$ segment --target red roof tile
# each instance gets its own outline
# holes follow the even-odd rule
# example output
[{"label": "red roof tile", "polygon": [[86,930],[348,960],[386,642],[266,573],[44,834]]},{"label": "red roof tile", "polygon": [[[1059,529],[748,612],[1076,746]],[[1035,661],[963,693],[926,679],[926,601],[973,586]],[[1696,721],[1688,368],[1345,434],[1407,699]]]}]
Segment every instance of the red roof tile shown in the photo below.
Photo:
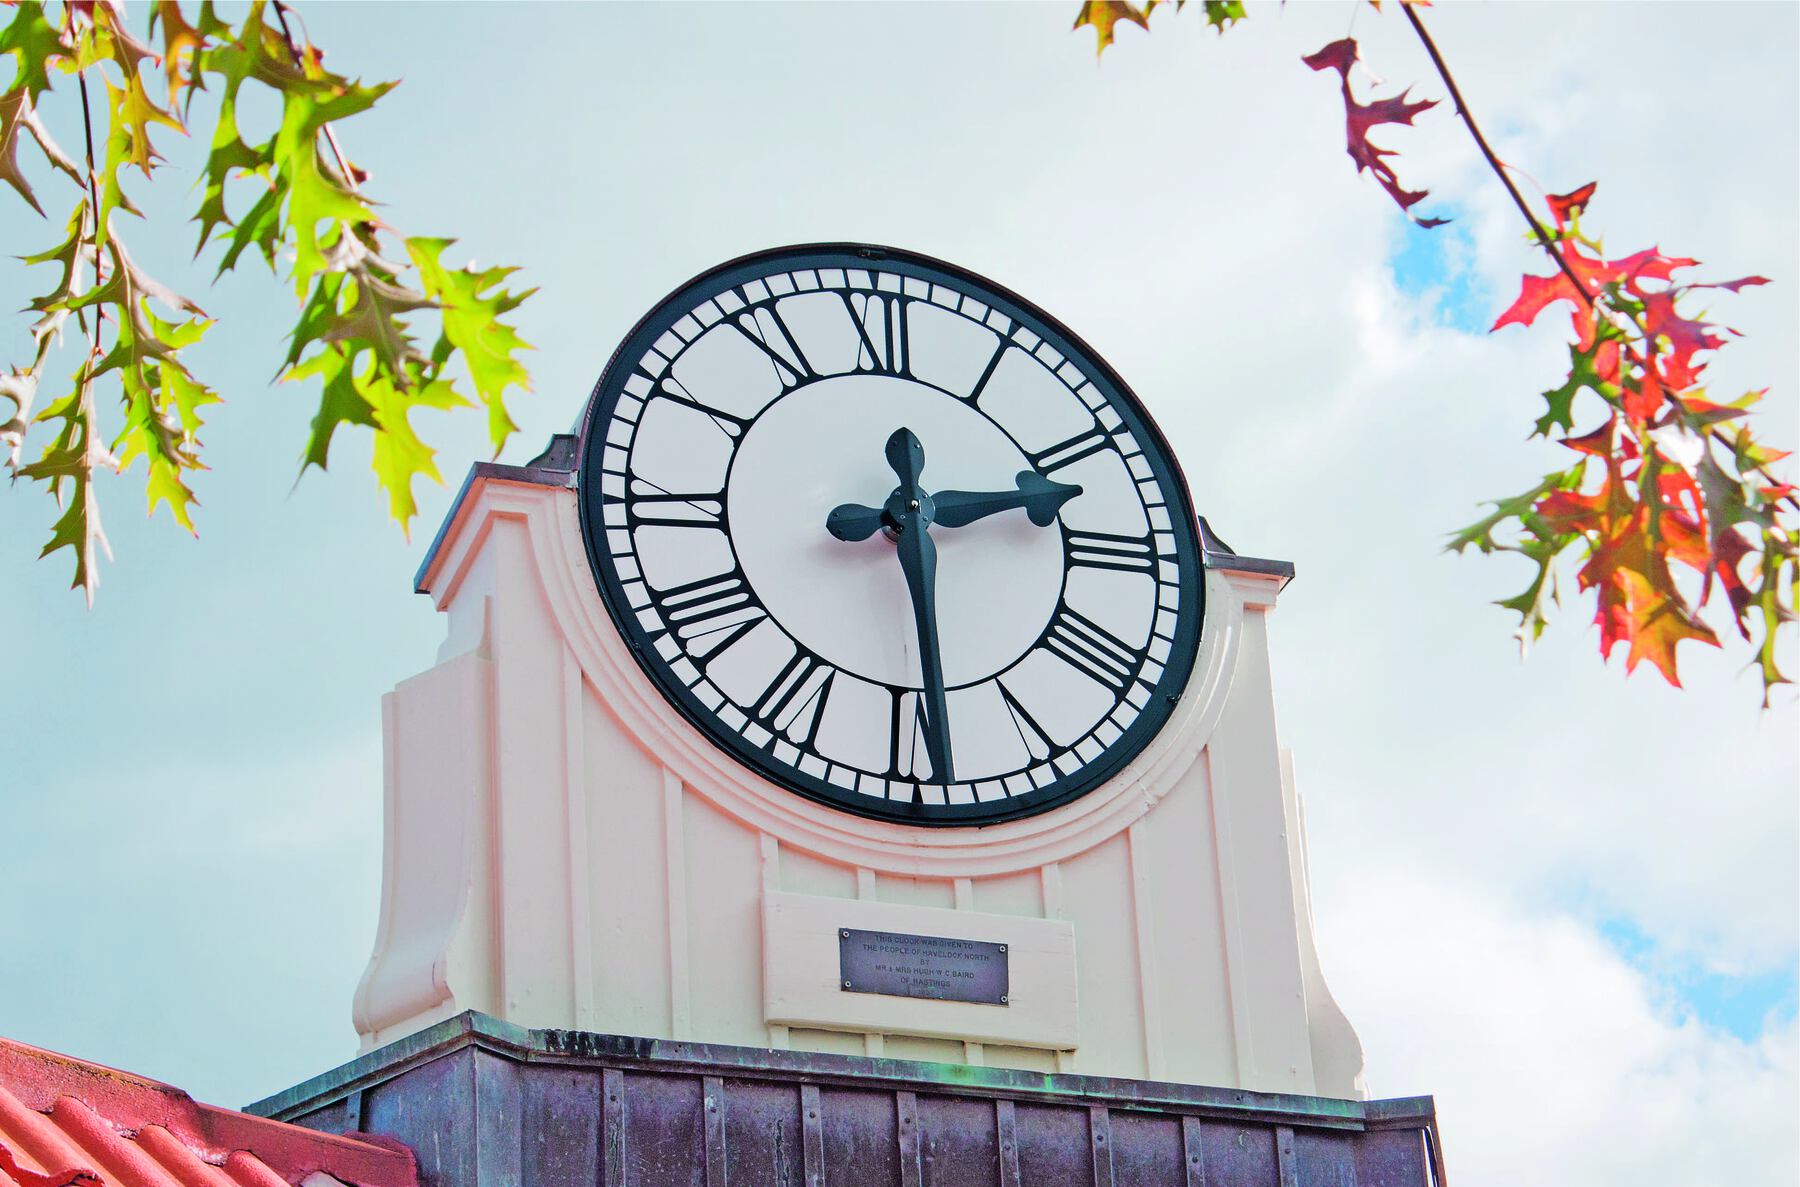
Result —
[{"label": "red roof tile", "polygon": [[[412,1153],[397,1142],[367,1135],[335,1136],[200,1103],[173,1086],[0,1038],[0,1187],[287,1187],[297,1187],[319,1173],[353,1187],[419,1187]],[[327,1181],[314,1180],[308,1187],[331,1187]]]}]

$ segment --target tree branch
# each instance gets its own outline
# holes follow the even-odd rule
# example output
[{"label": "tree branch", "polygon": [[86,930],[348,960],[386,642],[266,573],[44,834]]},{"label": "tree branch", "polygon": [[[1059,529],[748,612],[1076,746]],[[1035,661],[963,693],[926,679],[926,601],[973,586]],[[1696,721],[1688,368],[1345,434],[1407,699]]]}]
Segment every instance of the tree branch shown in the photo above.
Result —
[{"label": "tree branch", "polygon": [[[1477,147],[1518,208],[1538,243],[1555,262],[1590,310],[1601,310],[1596,297],[1573,269],[1565,255],[1558,248],[1558,242],[1535,216],[1509,175],[1508,166],[1497,157],[1475,120],[1436,44],[1413,5],[1402,1],[1401,10],[1417,35],[1456,106],[1457,113],[1468,129]],[[1710,426],[1706,432],[1707,438],[1724,446],[1736,456],[1736,447],[1717,426]],[[1633,361],[1647,374],[1652,373],[1648,361],[1628,343],[1625,348]],[[1781,482],[1762,465],[1757,463],[1752,469],[1772,484]],[[1800,510],[1800,498],[1788,494],[1780,500]],[[1646,329],[1626,312],[1626,317],[1642,336],[1648,337]],[[1622,313],[1608,305],[1604,311],[1616,315]]]}]

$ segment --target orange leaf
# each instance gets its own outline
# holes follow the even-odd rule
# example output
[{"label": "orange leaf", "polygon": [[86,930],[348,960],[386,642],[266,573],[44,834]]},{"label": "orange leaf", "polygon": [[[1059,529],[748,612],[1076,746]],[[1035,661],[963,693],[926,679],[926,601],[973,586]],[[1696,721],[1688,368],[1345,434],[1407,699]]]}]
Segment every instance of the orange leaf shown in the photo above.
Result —
[{"label": "orange leaf", "polygon": [[1602,589],[1597,619],[1602,632],[1601,653],[1607,659],[1618,642],[1627,641],[1626,673],[1631,673],[1642,660],[1649,659],[1672,686],[1682,687],[1678,676],[1676,649],[1679,643],[1693,639],[1716,647],[1720,643],[1712,630],[1694,617],[1678,597],[1658,592],[1647,578],[1634,570],[1620,569]]},{"label": "orange leaf", "polygon": [[1084,0],[1072,29],[1088,26],[1095,28],[1097,35],[1097,56],[1114,42],[1116,24],[1122,20],[1148,30],[1148,14],[1156,0],[1142,6],[1122,0]]}]

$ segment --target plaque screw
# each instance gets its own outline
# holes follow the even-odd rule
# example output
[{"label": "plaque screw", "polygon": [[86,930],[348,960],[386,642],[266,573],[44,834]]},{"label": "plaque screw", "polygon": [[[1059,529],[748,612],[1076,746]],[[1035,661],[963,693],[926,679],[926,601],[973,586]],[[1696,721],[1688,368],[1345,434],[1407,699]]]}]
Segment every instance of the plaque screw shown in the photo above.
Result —
[{"label": "plaque screw", "polygon": [[850,934],[848,929],[841,929],[840,934],[841,938],[849,938],[849,934]]},{"label": "plaque screw", "polygon": [[1001,1004],[1008,1004],[1008,995],[1003,994],[1000,998]]},{"label": "plaque screw", "polygon": [[1007,947],[1004,943],[999,946],[999,952],[1003,953],[1007,952]]},{"label": "plaque screw", "polygon": [[842,982],[843,989],[851,989],[851,981],[846,980]]}]

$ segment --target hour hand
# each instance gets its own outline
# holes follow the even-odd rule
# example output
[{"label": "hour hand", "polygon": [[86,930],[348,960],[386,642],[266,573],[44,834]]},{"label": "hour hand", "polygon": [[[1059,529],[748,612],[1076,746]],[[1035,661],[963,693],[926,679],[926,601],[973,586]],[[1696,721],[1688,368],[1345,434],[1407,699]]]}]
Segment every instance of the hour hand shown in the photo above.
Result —
[{"label": "hour hand", "polygon": [[903,490],[910,496],[915,495],[920,489],[919,482],[925,460],[923,448],[916,435],[909,428],[901,427],[891,434],[885,446],[885,455]]},{"label": "hour hand", "polygon": [[1082,493],[1080,485],[1058,483],[1045,478],[1030,469],[1016,474],[1017,489],[1011,491],[991,492],[941,491],[934,496],[936,523],[946,527],[963,526],[990,515],[1014,508],[1024,508],[1031,522],[1039,526],[1047,526],[1053,522],[1064,503]]},{"label": "hour hand", "polygon": [[828,532],[837,539],[845,541],[859,541],[868,538],[883,527],[882,510],[855,503],[846,503],[838,506],[828,513],[826,524]]}]

